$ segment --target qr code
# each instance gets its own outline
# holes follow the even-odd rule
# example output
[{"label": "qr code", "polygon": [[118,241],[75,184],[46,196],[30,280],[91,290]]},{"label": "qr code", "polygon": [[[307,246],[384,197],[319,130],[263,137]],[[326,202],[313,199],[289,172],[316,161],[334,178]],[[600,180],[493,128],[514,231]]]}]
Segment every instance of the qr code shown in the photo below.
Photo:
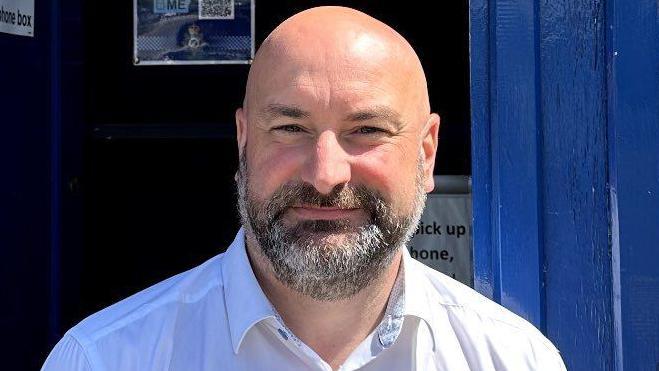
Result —
[{"label": "qr code", "polygon": [[234,13],[235,9],[234,4],[234,0],[199,0],[199,19],[234,19]]}]

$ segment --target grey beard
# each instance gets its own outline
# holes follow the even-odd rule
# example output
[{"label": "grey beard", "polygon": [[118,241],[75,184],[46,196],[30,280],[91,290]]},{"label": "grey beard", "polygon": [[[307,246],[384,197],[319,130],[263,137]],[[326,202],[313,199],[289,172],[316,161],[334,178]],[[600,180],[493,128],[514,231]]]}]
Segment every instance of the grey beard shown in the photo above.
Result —
[{"label": "grey beard", "polygon": [[[410,215],[397,215],[380,194],[363,186],[339,185],[328,195],[319,194],[309,183],[289,183],[282,185],[266,202],[259,202],[251,198],[249,188],[249,173],[245,157],[240,156],[237,181],[239,214],[246,231],[256,239],[263,255],[269,260],[276,278],[290,289],[317,300],[332,301],[350,298],[366,287],[381,275],[391,263],[398,250],[406,245],[416,229],[425,204],[426,195],[423,189],[422,156],[419,160],[413,209]],[[284,212],[297,201],[313,205],[341,207],[360,207],[368,212],[370,219],[364,226],[353,227],[348,220],[313,220],[300,222],[293,226],[286,226],[282,218]],[[338,246],[333,242],[338,233],[343,236],[342,245]]]}]

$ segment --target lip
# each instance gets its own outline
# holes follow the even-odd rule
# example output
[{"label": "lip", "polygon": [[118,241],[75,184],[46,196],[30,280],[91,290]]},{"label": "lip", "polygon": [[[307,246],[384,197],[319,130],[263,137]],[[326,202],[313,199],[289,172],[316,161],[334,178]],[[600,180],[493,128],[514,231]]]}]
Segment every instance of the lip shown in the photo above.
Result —
[{"label": "lip", "polygon": [[333,207],[322,207],[300,206],[293,206],[291,209],[295,215],[303,219],[327,220],[346,219],[356,216],[362,209],[355,208],[349,209]]}]

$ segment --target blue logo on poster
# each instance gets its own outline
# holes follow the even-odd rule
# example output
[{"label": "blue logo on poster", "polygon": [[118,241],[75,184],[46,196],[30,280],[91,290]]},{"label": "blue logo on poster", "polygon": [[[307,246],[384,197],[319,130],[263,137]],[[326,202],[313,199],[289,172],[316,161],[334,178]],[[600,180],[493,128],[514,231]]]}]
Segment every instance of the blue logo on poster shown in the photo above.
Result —
[{"label": "blue logo on poster", "polygon": [[189,13],[189,8],[190,0],[154,0],[154,13],[158,14],[175,13],[181,14],[182,13]]}]

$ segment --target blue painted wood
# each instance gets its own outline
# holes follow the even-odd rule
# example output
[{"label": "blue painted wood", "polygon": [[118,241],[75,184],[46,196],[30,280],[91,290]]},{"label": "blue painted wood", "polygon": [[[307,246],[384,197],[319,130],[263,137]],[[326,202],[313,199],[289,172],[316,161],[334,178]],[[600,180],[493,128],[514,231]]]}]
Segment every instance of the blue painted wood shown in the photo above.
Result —
[{"label": "blue painted wood", "polygon": [[2,369],[13,370],[38,369],[47,352],[50,264],[49,260],[50,240],[50,208],[51,198],[50,158],[51,132],[50,123],[50,21],[48,4],[35,5],[35,38],[0,34],[0,121],[0,292],[2,303],[0,307],[0,330],[2,334],[0,345],[4,355]]},{"label": "blue painted wood", "polygon": [[491,0],[472,0],[470,8],[473,170],[474,258],[476,288],[529,319],[543,330],[560,349],[570,370],[610,370],[614,364],[612,293],[607,182],[607,111],[606,14],[603,2],[562,0],[538,2]]},{"label": "blue painted wood", "polygon": [[61,97],[62,93],[61,70],[61,51],[60,0],[51,0],[50,7],[50,41],[49,50],[50,72],[50,208],[50,269],[49,312],[48,316],[49,322],[49,338],[51,342],[56,340],[59,334],[61,283],[61,275],[60,271],[62,239],[61,240],[62,192],[62,126]]},{"label": "blue painted wood", "polygon": [[492,197],[491,174],[491,144],[489,99],[490,95],[490,79],[489,4],[488,0],[471,0],[469,12],[470,18],[470,87],[472,134],[472,181],[473,227],[475,232],[473,236],[473,254],[474,288],[481,293],[492,299],[495,291],[494,260],[492,238],[491,201]]},{"label": "blue painted wood", "polygon": [[606,10],[603,1],[579,0],[556,0],[540,3],[540,63],[542,94],[542,161],[538,165],[542,170],[543,223],[545,255],[545,272],[547,334],[563,354],[569,370],[611,370],[613,365],[613,339],[611,297],[611,263],[609,251],[608,220],[606,98],[607,94],[606,31]]},{"label": "blue painted wood", "polygon": [[610,152],[609,174],[611,190],[612,248],[614,260],[614,273],[616,340],[620,346],[617,351],[617,369],[651,371],[659,370],[659,124],[659,4],[654,0],[639,0],[631,1],[615,0],[610,3],[609,13],[612,20],[610,31],[610,51],[611,69],[610,80],[609,132]]},{"label": "blue painted wood", "polygon": [[471,2],[472,54],[472,105],[474,114],[472,124],[474,149],[472,173],[474,178],[474,227],[477,232],[475,242],[475,282],[477,288],[538,326],[543,327],[543,295],[540,266],[542,253],[539,216],[538,139],[538,93],[536,65],[536,12],[534,3],[514,0],[500,0],[487,2]]}]

